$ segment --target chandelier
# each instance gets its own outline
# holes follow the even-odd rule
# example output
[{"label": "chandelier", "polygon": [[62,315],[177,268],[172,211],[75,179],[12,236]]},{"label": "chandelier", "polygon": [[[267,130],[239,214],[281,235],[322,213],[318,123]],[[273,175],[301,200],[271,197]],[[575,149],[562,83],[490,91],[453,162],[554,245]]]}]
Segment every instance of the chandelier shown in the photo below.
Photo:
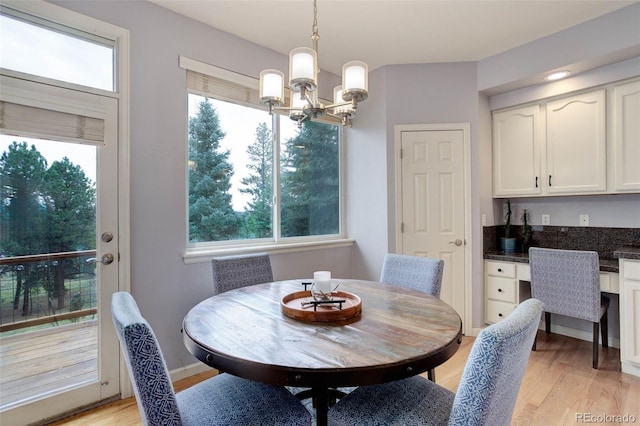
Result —
[{"label": "chandelier", "polygon": [[312,120],[325,115],[338,118],[343,126],[351,126],[351,118],[355,116],[358,102],[366,100],[368,93],[368,65],[361,61],[350,61],[343,65],[342,72],[342,85],[335,87],[333,91],[334,98],[332,104],[324,105],[318,100],[318,42],[319,38],[317,22],[317,5],[315,0],[313,2],[312,48],[301,47],[291,50],[289,57],[289,75],[290,105],[286,107],[281,105],[284,100],[284,73],[278,70],[270,69],[263,70],[260,74],[260,102],[269,107],[269,115],[276,111],[288,111],[291,119],[297,121],[299,126],[306,120]]}]

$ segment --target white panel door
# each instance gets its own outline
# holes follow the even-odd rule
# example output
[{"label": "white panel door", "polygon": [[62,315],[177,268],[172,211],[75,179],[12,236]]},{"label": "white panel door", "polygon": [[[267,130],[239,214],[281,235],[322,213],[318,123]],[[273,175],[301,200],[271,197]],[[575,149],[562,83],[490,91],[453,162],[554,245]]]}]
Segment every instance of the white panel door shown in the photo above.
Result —
[{"label": "white panel door", "polygon": [[451,305],[464,319],[465,297],[465,269],[464,158],[464,135],[462,130],[429,130],[425,131],[401,131],[401,214],[402,230],[400,253],[411,255],[444,259],[444,270],[441,294],[441,299]]}]

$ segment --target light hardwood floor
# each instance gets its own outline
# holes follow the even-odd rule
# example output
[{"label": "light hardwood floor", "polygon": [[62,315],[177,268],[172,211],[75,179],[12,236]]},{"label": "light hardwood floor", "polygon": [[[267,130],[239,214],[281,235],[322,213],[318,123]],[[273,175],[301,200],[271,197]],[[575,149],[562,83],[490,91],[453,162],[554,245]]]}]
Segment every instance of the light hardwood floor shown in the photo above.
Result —
[{"label": "light hardwood floor", "polygon": [[[600,349],[600,367],[597,371],[591,368],[591,343],[555,334],[548,336],[539,330],[537,351],[531,353],[527,370],[521,386],[512,421],[512,425],[576,425],[590,422],[604,424],[621,424],[614,416],[625,416],[640,425],[640,379],[620,372],[619,351],[613,348]],[[82,425],[103,426],[129,426],[140,425],[140,418],[135,400],[130,398],[108,404],[57,422],[52,425],[78,426]],[[437,383],[455,392],[474,339],[465,335],[460,349],[450,360],[435,370]],[[213,374],[204,373],[175,383],[177,392]]]}]

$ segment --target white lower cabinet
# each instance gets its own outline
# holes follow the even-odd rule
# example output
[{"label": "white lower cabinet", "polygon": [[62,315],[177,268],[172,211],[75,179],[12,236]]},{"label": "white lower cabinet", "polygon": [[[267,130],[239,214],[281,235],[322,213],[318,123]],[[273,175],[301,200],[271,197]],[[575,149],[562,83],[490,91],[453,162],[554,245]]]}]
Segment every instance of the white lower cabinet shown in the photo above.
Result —
[{"label": "white lower cabinet", "polygon": [[[521,301],[531,297],[530,282],[531,278],[529,265],[525,263],[485,260],[485,322],[490,324],[498,321],[509,315]],[[601,291],[616,294],[620,293],[618,278],[618,274],[611,272],[600,272],[600,283]],[[640,293],[637,293],[638,301],[634,308],[640,309]],[[639,349],[638,356],[640,356],[640,338],[637,344]],[[640,323],[637,328],[636,333],[640,330]],[[637,315],[637,320],[640,321],[640,315]],[[640,286],[640,278],[636,285]]]},{"label": "white lower cabinet", "polygon": [[620,259],[621,294],[620,295],[620,344],[622,371],[633,375],[640,376],[640,260]]},{"label": "white lower cabinet", "polygon": [[487,261],[485,263],[485,321],[488,323],[494,323],[508,316],[515,309],[518,304],[520,299],[519,282],[517,278],[516,264],[509,262]]}]

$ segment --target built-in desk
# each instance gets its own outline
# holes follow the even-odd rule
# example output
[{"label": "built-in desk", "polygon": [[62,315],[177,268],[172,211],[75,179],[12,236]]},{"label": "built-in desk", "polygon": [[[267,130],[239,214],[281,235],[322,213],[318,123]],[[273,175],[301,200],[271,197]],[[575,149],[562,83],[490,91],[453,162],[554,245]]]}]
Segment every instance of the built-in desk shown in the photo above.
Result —
[{"label": "built-in desk", "polygon": [[[485,253],[485,322],[490,324],[498,321],[509,315],[521,301],[531,297],[530,280],[530,268],[528,262],[528,254],[522,253],[497,253]],[[600,284],[602,292],[619,294],[619,278],[617,261],[609,260],[600,261]]]},{"label": "built-in desk", "polygon": [[[600,284],[602,292],[619,295],[620,309],[620,350],[622,371],[640,377],[640,247],[623,247],[613,252],[615,259],[600,259]],[[485,323],[493,323],[499,321],[509,315],[521,301],[531,297],[529,260],[527,253],[488,252],[484,254],[485,262]]]}]

